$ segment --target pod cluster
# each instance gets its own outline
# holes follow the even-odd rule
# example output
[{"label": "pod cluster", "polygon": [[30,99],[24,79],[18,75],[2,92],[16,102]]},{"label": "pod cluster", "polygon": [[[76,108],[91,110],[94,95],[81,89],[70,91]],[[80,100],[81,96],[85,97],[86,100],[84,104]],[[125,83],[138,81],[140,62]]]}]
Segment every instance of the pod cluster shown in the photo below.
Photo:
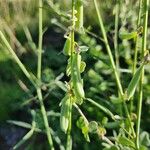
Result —
[{"label": "pod cluster", "polygon": [[[76,42],[72,38],[72,31],[69,30],[69,32],[66,37],[65,35],[66,40],[63,49],[63,54],[70,57],[68,59],[68,64],[66,70],[66,74],[70,79],[69,83],[68,81],[69,88],[64,98],[62,99],[61,104],[61,108],[60,125],[63,132],[64,130],[65,134],[69,128],[70,121],[71,115],[71,111],[72,105],[73,103],[82,104],[83,100],[85,97],[85,95],[83,87],[83,81],[81,77],[81,74],[84,70],[86,65],[84,61],[81,61],[81,56],[80,52],[81,52],[83,48],[82,47],[80,48]],[[76,10],[74,14],[76,19],[74,20],[75,22],[75,26],[71,28],[73,28],[80,33],[83,31],[83,1],[81,0],[77,0],[75,6],[75,10]]]},{"label": "pod cluster", "polygon": [[61,130],[65,132],[66,133],[69,126],[69,123],[71,111],[71,98],[68,94],[66,95],[65,96],[62,100],[61,103],[61,111],[60,120],[60,124]]}]

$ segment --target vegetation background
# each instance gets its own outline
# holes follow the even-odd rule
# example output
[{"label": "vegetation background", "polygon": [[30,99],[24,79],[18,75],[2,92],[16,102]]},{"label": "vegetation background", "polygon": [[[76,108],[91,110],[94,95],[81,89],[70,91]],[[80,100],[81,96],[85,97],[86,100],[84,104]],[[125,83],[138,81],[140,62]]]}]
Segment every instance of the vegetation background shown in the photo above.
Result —
[{"label": "vegetation background", "polygon": [[[59,14],[60,13],[67,15],[70,13],[71,7],[71,1],[65,0],[54,0],[55,5],[51,5],[51,1],[45,0],[43,8],[43,27],[44,31],[43,48],[42,73],[42,81],[45,83],[42,88],[42,91],[45,98],[44,102],[51,127],[54,132],[61,140],[61,144],[56,140],[56,149],[59,149],[59,145],[65,145],[66,138],[60,129],[59,124],[60,109],[59,104],[64,95],[65,91],[64,82],[68,80],[68,78],[65,73],[67,62],[67,58],[62,52],[65,40],[64,36],[70,23],[64,16]],[[39,108],[39,104],[37,100],[36,92],[34,88],[27,79],[12,58],[5,46],[0,41],[0,150],[6,150],[11,149],[29,130],[9,123],[9,120],[14,120],[26,122],[31,124],[32,119],[31,110],[36,110],[36,120],[39,128],[43,129],[44,127]],[[119,112],[118,97],[114,74],[110,68],[110,63],[104,43],[99,37],[103,37],[100,31],[93,1],[91,0],[87,0],[84,5],[85,9],[84,14],[84,27],[87,32],[80,36],[77,33],[76,38],[80,45],[85,45],[89,47],[89,50],[83,54],[83,58],[86,63],[86,69],[82,75],[84,80],[84,86],[86,97],[90,97],[100,104],[108,108],[114,113]],[[32,73],[36,74],[38,35],[38,5],[37,0],[0,0],[0,29],[6,36],[9,42],[22,62]],[[132,76],[132,69],[134,50],[134,40],[123,40],[118,38],[119,56],[121,79],[123,87],[127,88]],[[124,31],[131,32],[137,30],[138,0],[122,0],[119,9],[119,32]],[[72,127],[73,149],[82,149],[91,150],[102,149],[102,140],[95,134],[90,134],[90,143],[85,140],[81,130],[77,127],[76,123],[80,116],[76,109],[73,109],[73,123]],[[113,55],[115,56],[114,44],[115,24],[115,18],[116,0],[98,0],[108,38]],[[141,133],[145,131],[149,138],[150,128],[150,66],[146,64],[145,69],[143,104],[141,123]],[[111,123],[112,121],[104,113],[94,106],[87,102],[79,106],[89,121],[96,121],[101,124],[107,118]],[[48,149],[47,144],[46,135],[37,133],[19,149],[28,149],[43,150]],[[115,133],[120,132],[118,127],[113,128],[113,124],[107,127],[107,136],[111,136]],[[148,23],[148,36],[147,49],[150,49],[150,20]],[[135,116],[138,101],[134,100],[133,117]],[[138,54],[138,64],[141,61],[140,52]],[[141,46],[139,40],[138,46],[139,52]],[[138,95],[137,93],[134,98],[137,99]],[[145,146],[150,146],[150,142]]]}]

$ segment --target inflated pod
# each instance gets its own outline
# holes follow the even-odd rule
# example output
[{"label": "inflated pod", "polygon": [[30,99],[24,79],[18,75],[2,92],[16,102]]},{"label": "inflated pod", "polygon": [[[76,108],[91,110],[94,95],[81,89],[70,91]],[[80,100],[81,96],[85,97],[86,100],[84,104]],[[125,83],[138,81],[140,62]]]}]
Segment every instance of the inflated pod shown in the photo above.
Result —
[{"label": "inflated pod", "polygon": [[81,30],[83,27],[83,19],[84,21],[83,12],[83,0],[77,0],[76,5],[76,10],[77,12],[76,17],[77,19],[76,24],[76,28],[77,30]]},{"label": "inflated pod", "polygon": [[81,104],[85,95],[83,87],[83,83],[81,82],[83,82],[81,78],[80,72],[81,56],[79,53],[75,53],[74,55],[73,53],[72,67],[73,71],[72,69],[72,77],[73,83],[74,93],[76,97],[77,100],[78,101],[76,102]]},{"label": "inflated pod", "polygon": [[66,134],[69,125],[70,113],[72,112],[70,111],[71,105],[71,101],[69,96],[67,94],[62,100],[61,105],[61,109],[60,120],[60,124],[61,130],[65,132]]}]

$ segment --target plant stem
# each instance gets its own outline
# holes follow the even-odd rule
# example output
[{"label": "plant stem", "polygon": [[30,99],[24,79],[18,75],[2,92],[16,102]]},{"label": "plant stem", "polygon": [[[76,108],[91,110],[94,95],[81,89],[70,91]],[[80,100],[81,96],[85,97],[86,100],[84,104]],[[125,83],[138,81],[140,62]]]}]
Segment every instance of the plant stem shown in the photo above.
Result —
[{"label": "plant stem", "polygon": [[[120,74],[119,70],[120,66],[119,61],[119,50],[118,35],[119,21],[120,4],[120,0],[116,0],[115,13],[115,28],[114,43],[115,55],[115,59],[116,67],[118,74],[118,75],[120,79]],[[119,110],[121,117],[122,115],[122,104],[120,104],[119,106]],[[121,98],[119,90],[118,91],[118,97]]]},{"label": "plant stem", "polygon": [[42,17],[43,11],[42,13],[43,9],[42,11],[43,4],[42,0],[39,0],[39,34],[38,49],[38,60],[37,73],[37,77],[40,81],[41,79],[41,72],[42,58],[42,48],[43,36],[43,32],[42,34],[43,30],[42,32],[43,28],[42,30],[43,26],[42,21]]},{"label": "plant stem", "polygon": [[115,54],[116,66],[118,73],[119,76],[119,70],[118,72],[119,66],[119,52],[118,37],[118,33],[119,19],[119,13],[120,1],[117,0],[117,3],[115,7],[115,31],[114,40],[114,44]]},{"label": "plant stem", "polygon": [[88,122],[88,120],[87,119],[81,110],[78,106],[79,105],[73,104],[76,109],[78,110],[79,114],[83,117],[86,122],[87,124]]},{"label": "plant stem", "polygon": [[[136,71],[137,60],[137,56],[138,46],[137,48],[138,44],[138,35],[135,40],[135,44],[134,57],[133,70],[133,75],[134,75]],[[139,3],[139,10],[137,22],[137,29],[140,25],[141,21],[141,17],[142,9],[141,11],[142,3],[143,0],[140,0]]]},{"label": "plant stem", "polygon": [[[43,29],[42,22],[42,14],[43,0],[39,0],[39,37],[38,52],[38,60],[37,73],[37,77],[40,82],[41,80],[41,73],[42,57],[42,42],[43,38],[42,27]],[[41,111],[43,118],[46,131],[48,142],[51,150],[55,150],[54,149],[52,138],[50,131],[50,129],[47,116],[46,110],[44,105],[43,100],[42,92],[40,87],[37,87],[37,95],[40,103]]]},{"label": "plant stem", "polygon": [[38,98],[40,103],[41,111],[43,118],[44,123],[46,131],[48,142],[51,150],[54,150],[54,148],[51,134],[49,125],[47,115],[43,101],[42,93],[40,88],[37,88],[37,92]]},{"label": "plant stem", "polygon": [[94,105],[104,112],[114,120],[115,120],[113,113],[109,110],[103,106],[99,104],[93,100],[89,98],[86,98],[86,100],[90,102],[90,103]]},{"label": "plant stem", "polygon": [[119,78],[115,64],[112,53],[110,48],[106,34],[106,33],[103,23],[101,15],[98,9],[98,5],[96,0],[94,0],[94,1],[96,12],[97,13],[99,22],[100,28],[102,32],[103,37],[105,42],[106,49],[109,56],[112,68],[114,72],[118,88],[121,95],[122,97],[124,95],[123,92],[122,86]]},{"label": "plant stem", "polygon": [[[140,81],[139,90],[139,96],[137,110],[137,115],[136,130],[136,146],[138,150],[140,146],[139,140],[140,128],[141,116],[142,108],[143,92],[143,87],[144,73],[144,69],[143,67]],[[146,50],[147,38],[147,34],[148,18],[148,14],[149,0],[144,0],[144,5],[145,9],[144,16],[143,29],[144,27],[143,32],[142,46],[142,50],[141,54],[142,58],[144,58],[144,54]]]},{"label": "plant stem", "polygon": [[[139,36],[136,36],[135,43],[134,56],[133,68],[132,73],[134,75],[136,71],[137,60],[138,46],[138,42]],[[139,11],[137,21],[137,28],[140,27],[141,19],[141,15],[142,11],[141,10],[142,4],[142,0],[140,0],[139,3]],[[131,98],[130,103],[130,114],[132,112],[133,104],[133,99],[135,98]]]},{"label": "plant stem", "polygon": [[128,118],[131,128],[133,135],[135,138],[135,134],[134,129],[132,125],[130,116],[127,105],[126,104],[124,99],[124,95],[120,79],[117,71],[113,57],[108,41],[106,33],[102,19],[100,12],[98,9],[98,7],[97,0],[93,0],[94,2],[95,7],[98,18],[100,28],[102,32],[103,37],[105,42],[106,49],[110,59],[111,65],[115,75],[116,81],[120,95],[123,102],[123,106],[125,110],[126,115]]},{"label": "plant stem", "polygon": [[[75,41],[74,37],[75,23],[74,16],[75,18],[75,0],[72,0],[72,18],[71,33],[71,68],[72,66],[72,60],[74,49],[74,39]],[[70,109],[71,114],[70,112],[69,126],[67,132],[67,137],[66,150],[71,150],[72,148],[72,139],[71,134],[72,120],[72,100],[70,95],[71,104]],[[71,72],[71,76],[72,78],[72,73],[74,72]]]}]

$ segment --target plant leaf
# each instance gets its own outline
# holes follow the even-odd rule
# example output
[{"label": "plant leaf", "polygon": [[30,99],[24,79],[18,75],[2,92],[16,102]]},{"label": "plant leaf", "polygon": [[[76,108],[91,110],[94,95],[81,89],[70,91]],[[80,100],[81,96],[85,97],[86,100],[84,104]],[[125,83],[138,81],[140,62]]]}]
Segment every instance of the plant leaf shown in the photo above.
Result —
[{"label": "plant leaf", "polygon": [[89,47],[85,46],[79,46],[80,52],[84,52],[88,51]]},{"label": "plant leaf", "polygon": [[88,129],[89,127],[89,132],[92,133],[96,133],[98,128],[98,125],[96,121],[91,121],[90,123],[89,121]]},{"label": "plant leaf", "polygon": [[127,100],[131,100],[129,99],[134,95],[136,87],[137,87],[138,82],[139,82],[143,67],[144,67],[144,62],[137,70],[129,84],[129,85],[126,92],[125,98],[127,98]]},{"label": "plant leaf", "polygon": [[23,144],[29,139],[30,139],[34,132],[36,125],[35,121],[32,122],[32,127],[30,131],[16,144],[13,148],[14,150],[18,148]]},{"label": "plant leaf", "polygon": [[135,146],[134,142],[133,142],[129,139],[126,137],[121,137],[121,135],[118,139],[118,143],[123,144],[121,145],[130,147],[135,148]]},{"label": "plant leaf", "polygon": [[83,61],[81,61],[80,68],[80,73],[84,72],[86,65],[87,64]]},{"label": "plant leaf", "polygon": [[137,32],[126,33],[124,32],[122,33],[120,33],[119,37],[124,40],[124,39],[129,40],[135,38],[137,36]]},{"label": "plant leaf", "polygon": [[89,135],[88,136],[89,130],[89,126],[87,125],[89,125],[87,121],[81,116],[78,120],[76,124],[77,124],[78,128],[80,128],[81,129],[84,136],[86,140],[86,141],[90,142]]}]

